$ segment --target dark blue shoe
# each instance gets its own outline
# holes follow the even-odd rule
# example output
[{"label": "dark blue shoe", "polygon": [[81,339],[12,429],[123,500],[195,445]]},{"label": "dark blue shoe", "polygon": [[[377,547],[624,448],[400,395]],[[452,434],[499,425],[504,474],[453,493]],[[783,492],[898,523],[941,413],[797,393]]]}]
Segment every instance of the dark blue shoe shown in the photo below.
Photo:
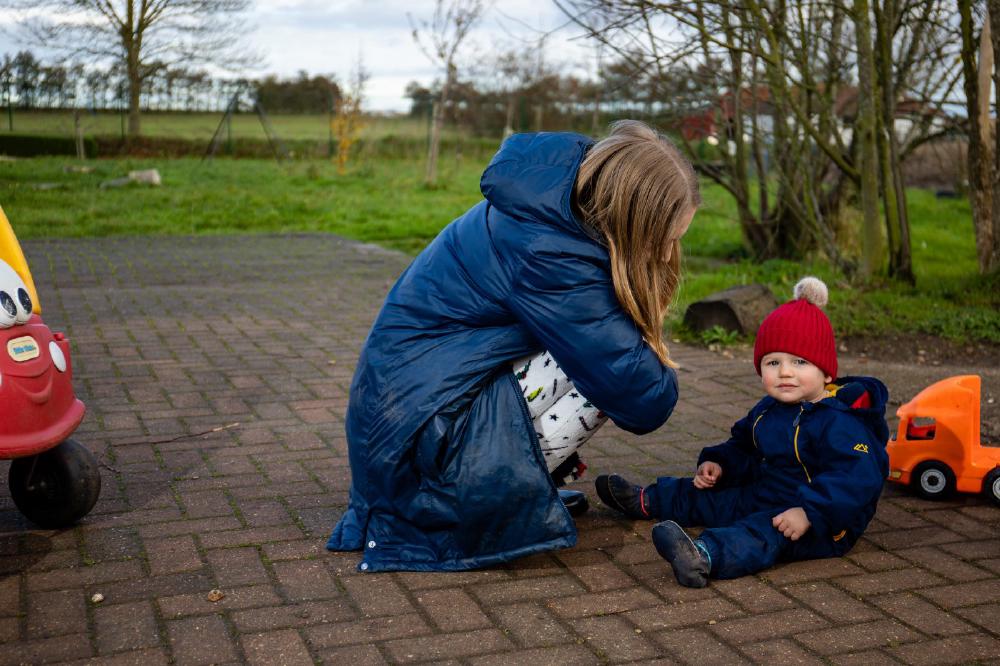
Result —
[{"label": "dark blue shoe", "polygon": [[587,512],[589,508],[589,502],[585,494],[580,491],[565,489],[558,489],[558,493],[561,500],[572,517],[577,517]]},{"label": "dark blue shoe", "polygon": [[683,586],[695,588],[704,588],[708,583],[711,565],[707,553],[698,547],[695,543],[676,522],[667,520],[659,523],[652,528],[652,540],[659,555],[669,562],[677,581]]},{"label": "dark blue shoe", "polygon": [[655,518],[650,509],[649,498],[646,494],[643,486],[635,485],[616,474],[598,476],[594,483],[598,496],[604,504],[634,520],[654,520]]}]

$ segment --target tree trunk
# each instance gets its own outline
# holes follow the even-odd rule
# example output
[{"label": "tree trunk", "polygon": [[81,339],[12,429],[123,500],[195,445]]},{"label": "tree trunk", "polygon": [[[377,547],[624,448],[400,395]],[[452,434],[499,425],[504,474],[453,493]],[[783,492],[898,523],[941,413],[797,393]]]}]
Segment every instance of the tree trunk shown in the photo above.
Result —
[{"label": "tree trunk", "polygon": [[877,124],[874,104],[876,99],[874,59],[871,38],[871,21],[868,0],[854,0],[854,16],[858,55],[859,90],[858,95],[858,114],[855,129],[858,136],[860,175],[860,189],[863,219],[862,224],[862,278],[869,280],[881,269],[882,249],[878,209],[879,182],[876,131]]},{"label": "tree trunk", "polygon": [[896,105],[892,67],[892,51],[887,26],[894,22],[896,17],[890,15],[892,2],[885,2],[883,7],[879,7],[876,0],[875,18],[876,30],[876,63],[881,99],[879,118],[878,145],[883,190],[885,225],[889,249],[889,275],[914,285],[915,279],[912,267],[907,205],[898,148],[898,140],[895,130],[895,117]]},{"label": "tree trunk", "polygon": [[996,242],[993,236],[993,224],[994,206],[993,185],[995,169],[989,140],[983,140],[989,137],[988,117],[984,118],[980,111],[979,69],[976,60],[976,44],[972,14],[972,0],[958,0],[962,46],[961,54],[968,121],[968,155],[970,196],[976,240],[977,256],[981,274],[988,272],[992,269],[991,255]]},{"label": "tree trunk", "polygon": [[435,185],[437,174],[437,166],[441,131],[443,123],[442,100],[437,100],[433,102],[432,113],[431,134],[428,146],[428,152],[425,176],[425,184],[429,186]]},{"label": "tree trunk", "polygon": [[[988,43],[980,53],[989,53],[989,66],[987,70],[987,76],[992,73],[995,94],[1000,101],[1000,71],[994,66],[1000,59],[1000,2],[996,0],[988,0],[987,5],[988,10],[984,26],[984,35],[990,35],[989,39],[982,37]],[[992,201],[1000,200],[1000,134],[997,130],[996,123],[989,117],[990,105],[989,84],[983,93],[985,99],[981,103],[985,116],[980,124],[984,142],[990,146],[993,139],[991,161],[993,179],[992,184]],[[988,253],[984,272],[991,272],[1000,269],[1000,207],[994,206],[992,213],[992,226]]]}]

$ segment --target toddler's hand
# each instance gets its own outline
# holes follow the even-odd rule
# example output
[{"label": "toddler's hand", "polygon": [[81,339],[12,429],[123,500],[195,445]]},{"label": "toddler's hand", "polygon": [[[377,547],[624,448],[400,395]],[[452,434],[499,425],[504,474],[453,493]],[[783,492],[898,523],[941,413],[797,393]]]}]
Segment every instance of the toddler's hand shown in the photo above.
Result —
[{"label": "toddler's hand", "polygon": [[699,466],[696,474],[693,480],[693,485],[699,489],[707,489],[714,486],[722,474],[722,468],[718,463],[707,461]]},{"label": "toddler's hand", "polygon": [[810,528],[811,524],[804,510],[799,507],[794,507],[779,514],[772,519],[772,525],[787,538],[794,541],[799,539]]}]

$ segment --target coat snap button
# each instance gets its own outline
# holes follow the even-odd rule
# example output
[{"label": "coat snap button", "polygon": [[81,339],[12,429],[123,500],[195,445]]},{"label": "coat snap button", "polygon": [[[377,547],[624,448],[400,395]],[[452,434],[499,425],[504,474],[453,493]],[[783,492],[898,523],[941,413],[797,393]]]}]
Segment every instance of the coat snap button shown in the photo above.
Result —
[{"label": "coat snap button", "polygon": [[370,540],[367,544],[368,548],[375,548],[376,544],[376,543],[374,540]]},{"label": "coat snap button", "polygon": [[360,565],[361,570],[364,571],[368,569],[369,567],[368,563],[364,562]]}]

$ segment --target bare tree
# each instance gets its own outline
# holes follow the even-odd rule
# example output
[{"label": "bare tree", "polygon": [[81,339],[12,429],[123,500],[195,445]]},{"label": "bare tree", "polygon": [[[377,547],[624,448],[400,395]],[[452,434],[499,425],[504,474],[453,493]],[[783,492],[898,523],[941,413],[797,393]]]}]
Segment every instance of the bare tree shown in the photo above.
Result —
[{"label": "bare tree", "polygon": [[449,94],[457,79],[457,67],[456,58],[461,45],[487,8],[488,0],[436,0],[434,13],[430,21],[415,19],[408,13],[414,40],[432,62],[443,70],[444,80],[439,98],[433,105],[431,135],[425,177],[425,184],[435,185],[437,177],[437,165],[445,108],[449,99]]},{"label": "bare tree", "polygon": [[0,6],[24,12],[19,24],[23,38],[56,50],[68,59],[119,62],[127,77],[128,91],[128,132],[130,137],[140,135],[140,101],[144,84],[162,68],[182,63],[186,66],[211,63],[230,68],[250,65],[258,60],[241,41],[247,29],[241,15],[252,6],[253,0],[0,0]]},{"label": "bare tree", "polygon": [[[833,0],[824,4],[799,0],[691,0],[681,3],[646,0],[555,0],[565,13],[634,67],[636,78],[652,77],[662,88],[655,94],[659,108],[665,109],[681,129],[693,119],[708,118],[718,129],[721,150],[704,155],[698,142],[682,142],[702,171],[734,196],[744,237],[757,258],[794,257],[817,247],[849,273],[855,266],[849,256],[843,203],[857,191],[865,212],[859,232],[863,243],[862,276],[881,270],[885,258],[878,209],[879,194],[883,195],[890,275],[912,281],[906,208],[900,164],[912,150],[945,130],[934,123],[943,115],[935,112],[956,86],[958,58],[946,0]],[[903,100],[914,115],[908,130],[901,137],[897,115]],[[593,14],[601,14],[607,27],[596,27]]]}]

